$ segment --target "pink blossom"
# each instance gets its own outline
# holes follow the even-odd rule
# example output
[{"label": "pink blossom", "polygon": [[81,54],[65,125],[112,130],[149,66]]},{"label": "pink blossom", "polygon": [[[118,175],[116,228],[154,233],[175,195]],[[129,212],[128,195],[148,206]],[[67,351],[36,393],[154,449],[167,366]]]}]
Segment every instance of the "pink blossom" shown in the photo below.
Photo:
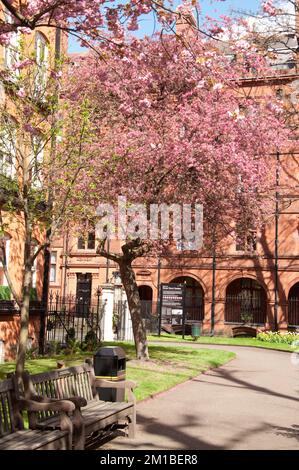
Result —
[{"label": "pink blossom", "polygon": [[277,10],[276,9],[273,5],[273,0],[267,0],[262,3],[263,10],[264,12],[271,16],[275,16],[277,14]]},{"label": "pink blossom", "polygon": [[62,78],[62,74],[63,75],[61,70],[58,71],[52,70],[50,74],[53,79],[58,80]]},{"label": "pink blossom", "polygon": [[213,90],[215,91],[219,91],[223,89],[223,84],[221,83],[217,83],[213,86]]},{"label": "pink blossom", "polygon": [[18,97],[23,98],[24,98],[26,97],[26,93],[24,88],[20,88],[17,92],[18,93],[16,93]]},{"label": "pink blossom", "polygon": [[20,70],[28,66],[33,64],[34,62],[34,61],[28,58],[24,60],[23,61],[15,62],[12,67],[12,70]]},{"label": "pink blossom", "polygon": [[146,98],[144,99],[143,99],[139,101],[139,105],[143,108],[150,108],[151,106],[151,102]]}]

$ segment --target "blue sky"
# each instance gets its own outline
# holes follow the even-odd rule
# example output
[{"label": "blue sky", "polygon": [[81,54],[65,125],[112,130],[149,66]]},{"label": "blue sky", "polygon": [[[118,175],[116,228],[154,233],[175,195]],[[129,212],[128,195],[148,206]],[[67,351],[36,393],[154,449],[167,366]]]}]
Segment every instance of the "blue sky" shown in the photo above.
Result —
[{"label": "blue sky", "polygon": [[[224,1],[206,0],[201,0],[202,14],[203,16],[208,15],[215,17],[221,14],[230,14],[234,10],[238,11],[242,10],[247,11],[256,11],[260,5],[260,0],[228,0]],[[140,26],[139,31],[135,33],[137,37],[142,37],[146,35],[150,35],[154,32],[155,28],[155,23],[152,15],[148,15],[140,18],[139,22]],[[70,37],[69,42],[69,52],[78,52],[81,50],[83,50],[79,45],[74,39],[75,38]],[[175,0],[174,3],[176,6],[183,2],[180,0]]]}]

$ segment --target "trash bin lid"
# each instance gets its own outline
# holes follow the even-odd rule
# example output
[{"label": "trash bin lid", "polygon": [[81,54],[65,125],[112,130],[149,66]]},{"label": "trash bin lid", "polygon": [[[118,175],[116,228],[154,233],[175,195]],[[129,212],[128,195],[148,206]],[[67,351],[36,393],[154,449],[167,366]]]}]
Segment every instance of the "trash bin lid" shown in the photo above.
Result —
[{"label": "trash bin lid", "polygon": [[101,347],[95,354],[96,357],[117,357],[120,359],[122,359],[126,357],[125,351],[120,347],[118,346],[104,346],[106,347]]}]

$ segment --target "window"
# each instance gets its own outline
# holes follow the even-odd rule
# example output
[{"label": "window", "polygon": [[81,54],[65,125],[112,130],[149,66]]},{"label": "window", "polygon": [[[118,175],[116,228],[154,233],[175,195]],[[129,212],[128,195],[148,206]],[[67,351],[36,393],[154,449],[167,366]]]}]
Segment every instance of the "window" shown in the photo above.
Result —
[{"label": "window", "polygon": [[176,247],[177,251],[193,251],[198,249],[195,240],[189,240],[181,239],[176,241]]},{"label": "window", "polygon": [[31,176],[32,180],[32,187],[36,188],[40,188],[42,185],[42,181],[41,166],[43,162],[44,152],[44,142],[41,136],[34,136],[32,139],[32,163],[31,161],[32,172]]},{"label": "window", "polygon": [[[18,32],[12,32],[11,35],[10,44],[4,48],[4,63],[6,68],[11,69],[16,62],[18,62],[19,58],[19,37],[20,37]],[[6,9],[5,14],[5,22],[9,24],[13,24],[13,20],[11,14]],[[16,75],[18,75],[18,72],[16,71]]]},{"label": "window", "polygon": [[[32,288],[36,288],[37,282],[37,257],[36,257],[33,264],[32,269]],[[37,240],[33,239],[31,244],[32,254],[34,254],[37,252],[39,243],[38,242]]]},{"label": "window", "polygon": [[37,71],[35,83],[36,93],[39,94],[44,92],[46,85],[47,74],[48,56],[48,47],[46,38],[38,31],[35,38],[35,53],[36,57]]},{"label": "window", "polygon": [[51,283],[55,283],[57,278],[57,252],[51,252],[50,259],[50,281]]},{"label": "window", "polygon": [[16,171],[15,167],[16,161],[16,133],[14,128],[12,122],[4,119],[1,123],[0,134],[0,174],[10,178],[14,177]]},{"label": "window", "polygon": [[239,234],[237,237],[236,247],[236,251],[253,252],[255,252],[257,248],[257,236],[256,231],[252,230],[250,230],[245,234]]},{"label": "window", "polygon": [[[10,235],[6,234],[5,234],[0,237],[2,239],[0,240],[2,243],[4,238],[5,250],[6,258],[6,262],[7,268],[9,268],[10,254],[10,239],[11,239]],[[7,280],[3,273],[2,285],[6,286],[8,285]],[[2,264],[0,260],[0,268],[2,268]],[[1,253],[1,258],[2,256],[2,251]],[[2,270],[2,269],[0,270],[1,272]]]},{"label": "window", "polygon": [[93,231],[88,233],[87,246],[88,249],[95,249],[95,232]]},{"label": "window", "polygon": [[90,250],[94,250],[95,248],[95,231],[90,231],[87,236],[87,237],[82,236],[78,237],[78,242],[77,246],[78,250],[86,250],[86,249]]}]

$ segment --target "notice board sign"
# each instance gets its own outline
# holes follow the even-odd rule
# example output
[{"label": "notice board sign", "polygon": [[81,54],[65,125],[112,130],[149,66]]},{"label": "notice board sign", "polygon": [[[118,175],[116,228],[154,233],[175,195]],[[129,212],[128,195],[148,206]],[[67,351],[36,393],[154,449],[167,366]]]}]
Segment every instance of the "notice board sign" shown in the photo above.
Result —
[{"label": "notice board sign", "polygon": [[170,325],[174,328],[181,330],[184,338],[185,326],[185,290],[186,288],[184,284],[168,283],[170,284],[162,283],[160,286],[160,304],[159,327],[159,336],[161,333],[161,327],[162,321],[165,327],[165,324]]},{"label": "notice board sign", "polygon": [[161,284],[161,299],[162,307],[167,307],[175,309],[183,309],[184,305],[184,292],[185,286],[182,284]]}]

